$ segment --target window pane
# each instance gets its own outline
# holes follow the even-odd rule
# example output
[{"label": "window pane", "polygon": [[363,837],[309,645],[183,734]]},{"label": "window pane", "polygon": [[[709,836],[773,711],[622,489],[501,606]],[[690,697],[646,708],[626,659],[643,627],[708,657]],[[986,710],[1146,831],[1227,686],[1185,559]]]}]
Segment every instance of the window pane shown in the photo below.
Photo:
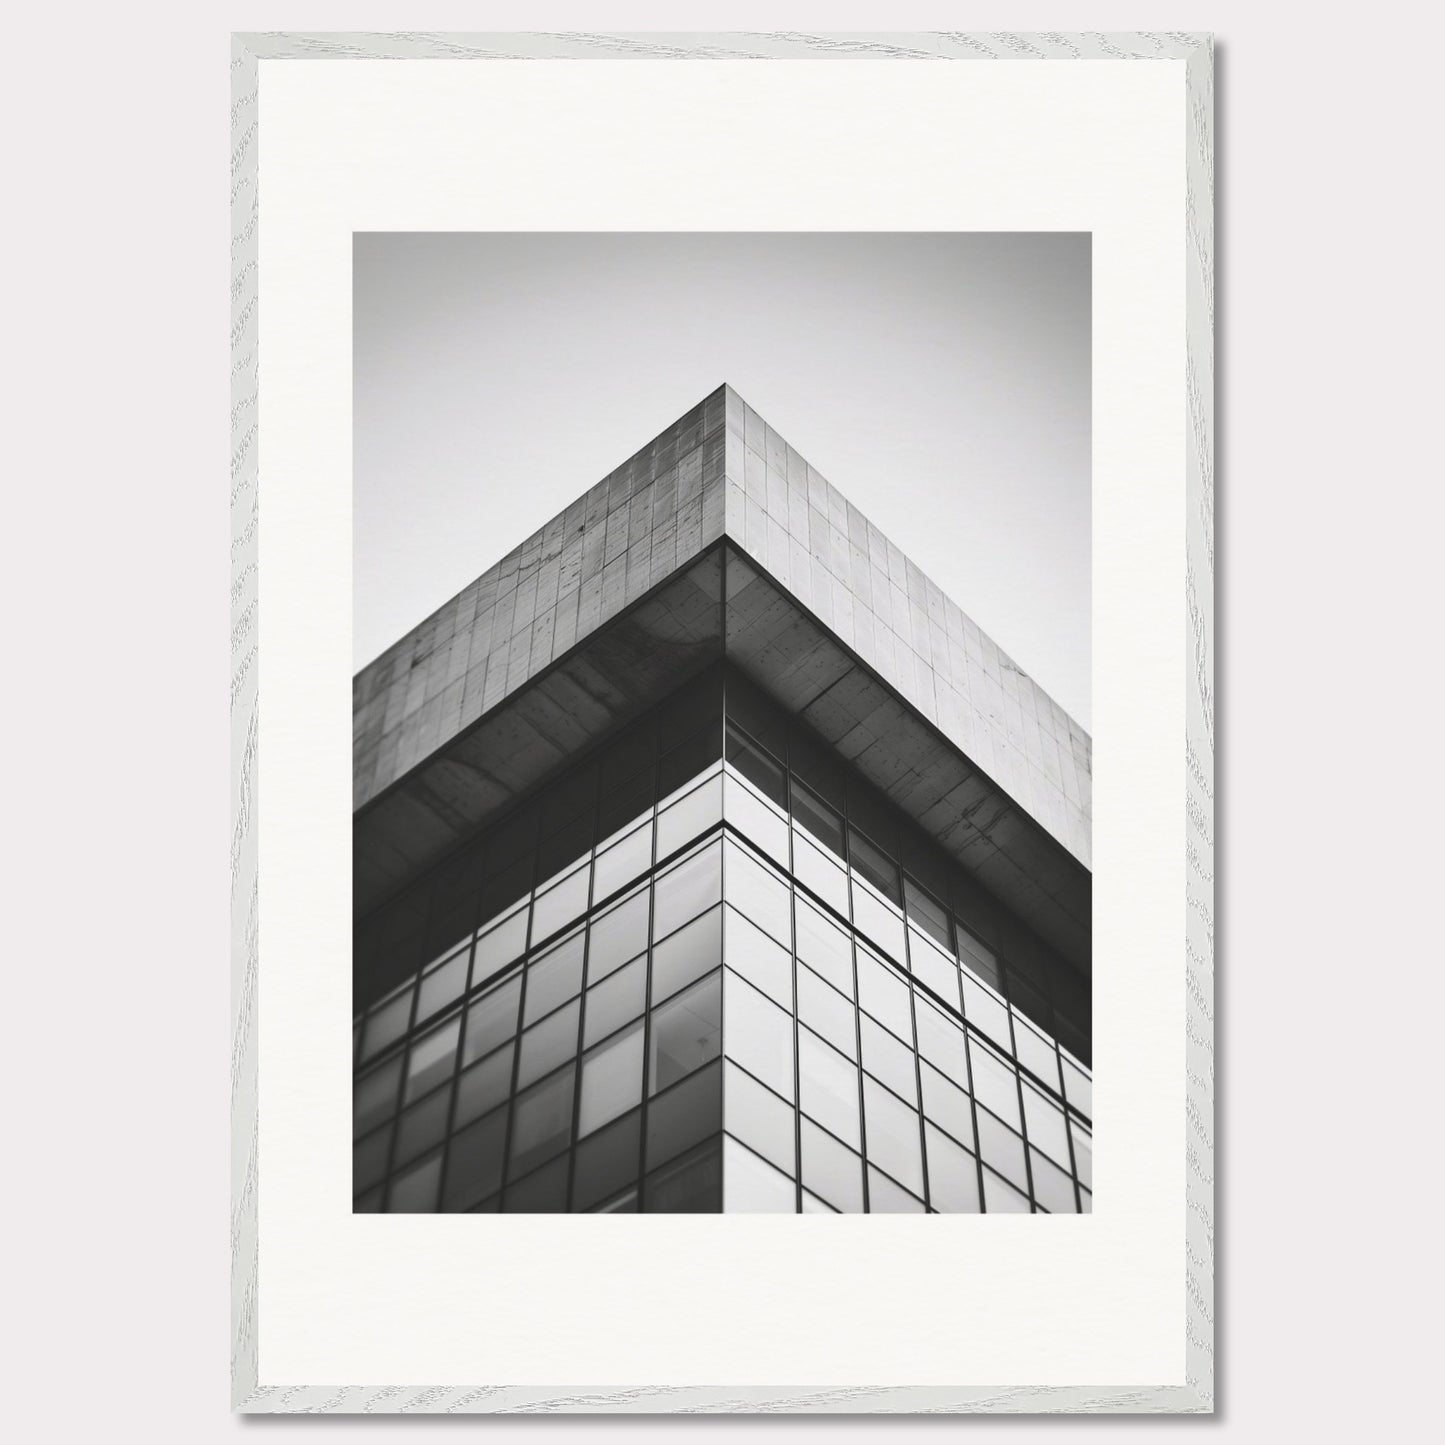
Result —
[{"label": "window pane", "polygon": [[864,1077],[864,1104],[868,1158],[918,1195],[923,1193],[920,1124],[918,1115],[877,1083]]},{"label": "window pane", "polygon": [[719,843],[713,843],[659,876],[655,885],[653,939],[662,939],[718,902],[721,897],[721,852]]},{"label": "window pane", "polygon": [[358,1138],[394,1114],[397,1108],[402,1061],[398,1058],[357,1080],[354,1092],[354,1120],[353,1137]]},{"label": "window pane", "polygon": [[867,1170],[869,1183],[869,1212],[874,1214],[891,1213],[924,1213],[925,1209],[921,1200],[904,1190],[871,1165]]},{"label": "window pane", "polygon": [[724,988],[724,1012],[728,1055],[786,1099],[794,1099],[793,1058],[793,1020],[762,994],[740,978],[728,971]]},{"label": "window pane", "polygon": [[790,1175],[796,1174],[795,1114],[792,1106],[784,1102],[735,1065],[730,1062],[725,1065],[724,1082],[724,1123],[729,1132]]},{"label": "window pane", "polygon": [[509,1043],[460,1075],[458,1079],[454,1128],[460,1127],[505,1101],[510,1095],[514,1046]]},{"label": "window pane", "polygon": [[524,906],[480,937],[477,942],[474,976],[477,982],[482,982],[498,970],[521,956],[526,947],[529,910]]},{"label": "window pane", "polygon": [[943,952],[916,930],[911,930],[909,938],[910,966],[915,979],[938,995],[941,1000],[956,1010],[960,1009],[960,985],[958,965],[952,956]]},{"label": "window pane", "polygon": [[1067,1136],[1063,1112],[1049,1101],[1031,1085],[1025,1083],[1022,1090],[1024,1102],[1025,1120],[1029,1142],[1040,1148],[1057,1162],[1067,1168],[1069,1160]]},{"label": "window pane", "polygon": [[532,945],[545,940],[586,911],[590,884],[589,869],[585,863],[565,878],[540,892],[534,905],[532,927]]},{"label": "window pane", "polygon": [[980,1208],[977,1167],[973,1156],[930,1124],[925,1124],[925,1130],[930,1199],[933,1208],[945,1213],[978,1213]]},{"label": "window pane", "polygon": [[440,1144],[446,1133],[452,1092],[445,1087],[403,1113],[398,1123],[395,1164],[399,1165]]},{"label": "window pane", "polygon": [[392,1181],[387,1211],[392,1213],[431,1212],[436,1211],[442,1159],[440,1151]]},{"label": "window pane", "polygon": [[853,920],[855,928],[887,955],[900,963],[905,961],[904,926],[900,916],[855,879],[852,891],[853,901]]},{"label": "window pane", "polygon": [[413,996],[412,990],[409,985],[404,991],[381,1006],[367,1018],[363,1028],[363,1039],[361,1054],[363,1060],[373,1057],[404,1035],[409,1025]]},{"label": "window pane", "polygon": [[969,1039],[969,1048],[972,1070],[973,1092],[976,1099],[1000,1117],[1014,1130],[1021,1129],[1016,1072],[1012,1066],[976,1039]]},{"label": "window pane", "polygon": [[962,1085],[966,1083],[967,1073],[965,1034],[964,1029],[926,999],[915,996],[915,1017],[919,1053],[926,1059],[934,1063],[945,1076]]},{"label": "window pane", "polygon": [[861,1148],[859,1116],[859,1082],[857,1066],[805,1029],[800,1029],[798,1037],[800,1100],[803,1111],[855,1149]]},{"label": "window pane", "polygon": [[896,863],[855,828],[850,830],[852,863],[855,871],[864,878],[885,897],[896,903],[901,901],[899,889],[898,872]]},{"label": "window pane", "polygon": [[417,1016],[419,1020],[426,1019],[460,997],[466,988],[470,951],[468,946],[426,975],[421,982]]},{"label": "window pane", "polygon": [[584,1044],[589,1046],[644,1012],[647,977],[647,959],[639,958],[606,978],[585,995]]},{"label": "window pane", "polygon": [[652,833],[650,821],[599,853],[595,864],[593,888],[594,899],[600,902],[646,871],[652,863]]},{"label": "window pane", "polygon": [[447,1077],[452,1071],[455,1061],[460,1025],[460,1016],[456,1015],[439,1027],[413,1041],[408,1057],[406,1095],[407,1102],[420,1097]]},{"label": "window pane", "polygon": [[757,787],[760,792],[780,806],[786,803],[786,778],[781,764],[733,727],[728,726],[726,761]]},{"label": "window pane", "polygon": [[824,1214],[833,1215],[840,1212],[816,1196],[805,1190],[802,1193],[802,1206],[801,1213],[806,1214]]},{"label": "window pane", "polygon": [[969,1148],[975,1145],[971,1106],[969,1096],[925,1061],[921,1065],[924,1115]]},{"label": "window pane", "polygon": [[799,897],[796,909],[796,956],[851,999],[855,994],[851,943],[845,934],[810,904]]},{"label": "window pane", "polygon": [[719,1065],[714,1064],[650,1101],[646,1110],[647,1161],[649,1169],[679,1154],[720,1130],[722,1120],[721,1073]]},{"label": "window pane", "polygon": [[906,981],[896,971],[859,948],[857,955],[859,1002],[863,1009],[903,1040],[911,1043],[913,1036],[909,991]]},{"label": "window pane", "polygon": [[1034,1073],[1046,1087],[1058,1092],[1060,1088],[1059,1066],[1058,1055],[1051,1040],[1046,1038],[1014,1010],[1013,1017],[1015,1051],[1020,1064]]},{"label": "window pane", "polygon": [[798,824],[839,858],[844,857],[843,821],[840,814],[795,778],[792,787],[792,813]]},{"label": "window pane", "polygon": [[644,1191],[644,1209],[650,1213],[719,1212],[721,1207],[721,1151],[719,1143],[715,1142],[660,1169],[646,1179]]},{"label": "window pane", "polygon": [[1051,1213],[1076,1213],[1077,1208],[1072,1177],[1034,1148],[1029,1151],[1035,1200]]},{"label": "window pane", "polygon": [[719,965],[722,960],[722,909],[715,906],[708,914],[691,922],[654,947],[652,966],[652,999],[655,1005]]},{"label": "window pane", "polygon": [[394,1129],[388,1125],[353,1145],[353,1192],[359,1194],[378,1182],[387,1171],[388,1159]]},{"label": "window pane", "polygon": [[792,954],[729,906],[726,911],[725,962],[738,973],[746,978],[791,1013],[793,1006]]},{"label": "window pane", "polygon": [[863,1067],[911,1106],[917,1108],[918,1092],[914,1052],[865,1015],[861,1021]]},{"label": "window pane", "polygon": [[635,1024],[592,1051],[583,1058],[582,1088],[579,1112],[579,1134],[587,1134],[625,1113],[640,1102],[642,1087],[643,1030],[640,1018]]},{"label": "window pane", "polygon": [[1091,1079],[1083,1070],[1068,1059],[1064,1057],[1061,1061],[1065,1090],[1065,1095],[1069,1103],[1087,1117],[1092,1118]]},{"label": "window pane", "polygon": [[732,1138],[725,1138],[723,1142],[723,1210],[728,1213],[796,1213],[797,1209],[795,1186],[793,1181]]},{"label": "window pane", "polygon": [[517,1029],[522,976],[520,971],[470,1005],[468,1009],[462,1061],[464,1065],[473,1062],[514,1036]]},{"label": "window pane", "polygon": [[722,816],[722,779],[715,776],[676,801],[660,809],[657,818],[657,858],[662,859],[704,833],[719,822]]},{"label": "window pane", "polygon": [[858,1156],[805,1118],[801,1123],[802,1182],[836,1210],[847,1213],[863,1213],[862,1161]]},{"label": "window pane", "polygon": [[1013,1188],[996,1174],[986,1167],[983,1172],[986,1212],[993,1213],[1009,1212],[1014,1213],[1032,1213],[1029,1202],[1026,1196]]},{"label": "window pane", "polygon": [[639,1212],[640,1190],[635,1187],[628,1190],[590,1211],[600,1213],[632,1213]]},{"label": "window pane", "polygon": [[521,1054],[518,1072],[518,1088],[524,1088],[565,1060],[577,1054],[580,1002],[575,1000],[523,1034],[520,1042]]},{"label": "window pane", "polygon": [[724,789],[724,815],[731,824],[783,868],[788,867],[788,828],[784,819],[737,778],[727,777]]},{"label": "window pane", "polygon": [[801,1020],[851,1059],[857,1060],[856,1012],[852,1004],[803,967],[797,972],[798,1015]]},{"label": "window pane", "polygon": [[524,1013],[524,1022],[530,1025],[576,995],[581,990],[585,934],[578,932],[542,957],[532,960],[527,967]]},{"label": "window pane", "polygon": [[595,982],[641,953],[647,944],[650,904],[649,891],[643,889],[592,922],[590,929],[589,980]]},{"label": "window pane", "polygon": [[999,970],[995,954],[960,926],[955,932],[959,954],[965,968],[995,989],[999,988],[1001,982]]},{"label": "window pane", "polygon": [[1076,1172],[1080,1183],[1087,1189],[1093,1190],[1092,1171],[1092,1133],[1083,1128],[1075,1120],[1069,1120],[1069,1126],[1073,1144]]},{"label": "window pane", "polygon": [[727,901],[780,942],[791,948],[791,914],[789,889],[782,879],[730,842],[726,849],[726,872],[724,895]]},{"label": "window pane", "polygon": [[573,1187],[573,1210],[586,1210],[635,1182],[639,1173],[641,1113],[639,1109],[582,1141],[577,1147]]},{"label": "window pane", "polygon": [[470,1127],[459,1131],[452,1139],[448,1158],[446,1188],[443,1208],[450,1212],[462,1212],[500,1188],[505,1145],[507,1109],[500,1109]]},{"label": "window pane", "polygon": [[1019,1137],[985,1110],[979,1109],[976,1118],[980,1153],[983,1161],[1006,1176],[1020,1189],[1027,1189],[1023,1142]]},{"label": "window pane", "polygon": [[567,1066],[518,1097],[514,1107],[513,1134],[511,1146],[512,1176],[517,1178],[568,1146],[571,1133],[575,1064]]},{"label": "window pane", "polygon": [[565,1155],[535,1171],[525,1179],[508,1187],[502,1202],[502,1211],[510,1213],[544,1213],[565,1212],[568,1179],[569,1159]]},{"label": "window pane", "polygon": [[848,887],[846,874],[842,866],[795,831],[794,838],[793,871],[798,880],[842,915],[848,915]]},{"label": "window pane", "polygon": [[951,953],[953,947],[949,915],[942,905],[910,878],[904,878],[905,911],[910,919],[944,949]]},{"label": "window pane", "polygon": [[686,990],[653,1011],[650,1030],[649,1093],[657,1093],[719,1055],[721,1040],[721,973],[717,972]]}]

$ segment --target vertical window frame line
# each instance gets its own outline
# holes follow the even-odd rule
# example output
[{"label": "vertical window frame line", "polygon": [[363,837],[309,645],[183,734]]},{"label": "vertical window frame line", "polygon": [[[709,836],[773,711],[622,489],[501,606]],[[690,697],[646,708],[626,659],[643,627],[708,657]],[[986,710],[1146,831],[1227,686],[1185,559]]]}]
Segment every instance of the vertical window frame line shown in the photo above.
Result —
[{"label": "vertical window frame line", "polygon": [[904,911],[905,954],[908,971],[908,990],[912,1035],[911,1048],[914,1066],[921,1172],[923,1184],[923,1201],[925,1212],[931,1212],[930,1180],[921,1074],[921,1056],[917,1023],[917,993],[914,985],[916,976],[912,967],[910,930],[908,926],[905,888],[904,893],[905,904]]}]

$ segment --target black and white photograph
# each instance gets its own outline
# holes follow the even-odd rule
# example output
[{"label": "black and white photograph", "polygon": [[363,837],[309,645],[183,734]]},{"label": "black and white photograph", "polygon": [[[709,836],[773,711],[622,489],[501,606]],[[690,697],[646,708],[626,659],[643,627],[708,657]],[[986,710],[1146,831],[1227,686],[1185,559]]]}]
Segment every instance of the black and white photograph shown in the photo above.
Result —
[{"label": "black and white photograph", "polygon": [[353,1209],[359,1213],[1092,1213],[1091,242],[1090,233],[360,233],[353,248]]}]

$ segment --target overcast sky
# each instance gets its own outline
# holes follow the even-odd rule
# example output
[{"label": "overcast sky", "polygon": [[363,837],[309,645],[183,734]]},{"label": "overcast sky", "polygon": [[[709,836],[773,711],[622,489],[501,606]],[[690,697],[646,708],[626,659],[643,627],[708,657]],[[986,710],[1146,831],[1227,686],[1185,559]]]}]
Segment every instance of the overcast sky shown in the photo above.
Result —
[{"label": "overcast sky", "polygon": [[1090,238],[1079,234],[761,234],[360,234],[355,243],[354,657],[359,669],[719,385],[728,382],[1087,729],[1090,723]]}]

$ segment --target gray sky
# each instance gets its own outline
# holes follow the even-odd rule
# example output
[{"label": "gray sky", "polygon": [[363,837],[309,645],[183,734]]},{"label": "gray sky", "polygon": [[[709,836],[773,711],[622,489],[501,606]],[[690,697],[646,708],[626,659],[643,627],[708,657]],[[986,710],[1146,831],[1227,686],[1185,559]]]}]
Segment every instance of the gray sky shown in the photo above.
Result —
[{"label": "gray sky", "polygon": [[1085,727],[1090,727],[1090,248],[1087,234],[358,234],[355,245],[354,659],[363,666],[724,381],[731,385]]}]

